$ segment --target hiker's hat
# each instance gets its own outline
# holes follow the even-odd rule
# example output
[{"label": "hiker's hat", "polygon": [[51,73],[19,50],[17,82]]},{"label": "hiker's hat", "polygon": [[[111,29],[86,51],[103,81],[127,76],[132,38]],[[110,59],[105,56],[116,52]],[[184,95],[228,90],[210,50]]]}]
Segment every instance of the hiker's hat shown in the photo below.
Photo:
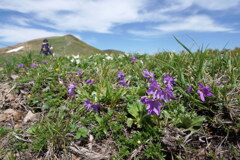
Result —
[{"label": "hiker's hat", "polygon": [[48,39],[44,39],[43,42],[48,42]]}]

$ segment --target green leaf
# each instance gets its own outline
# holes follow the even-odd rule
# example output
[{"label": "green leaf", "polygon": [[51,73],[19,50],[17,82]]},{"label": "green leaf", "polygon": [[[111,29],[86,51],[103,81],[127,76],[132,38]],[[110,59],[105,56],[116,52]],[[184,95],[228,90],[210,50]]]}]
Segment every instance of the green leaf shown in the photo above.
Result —
[{"label": "green leaf", "polygon": [[189,117],[182,117],[180,118],[181,120],[181,124],[180,122],[179,126],[185,128],[190,128],[191,126],[191,118]]},{"label": "green leaf", "polygon": [[163,110],[162,113],[164,116],[165,117],[169,119],[171,118],[170,114],[167,112],[169,111]]},{"label": "green leaf", "polygon": [[86,127],[82,127],[78,129],[76,133],[76,139],[80,139],[81,137],[85,137],[83,138],[87,137],[87,128]]},{"label": "green leaf", "polygon": [[41,91],[43,92],[48,92],[50,89],[50,87],[48,86]]},{"label": "green leaf", "polygon": [[205,121],[205,117],[201,116],[199,116],[194,119],[193,120],[191,124],[193,126],[201,126],[204,121]]},{"label": "green leaf", "polygon": [[42,109],[44,110],[49,109],[49,105],[45,104],[43,104]]},{"label": "green leaf", "polygon": [[138,113],[137,106],[135,105],[129,105],[128,109],[127,109],[130,114],[134,117],[137,118],[138,117]]},{"label": "green leaf", "polygon": [[132,118],[128,118],[127,121],[127,126],[130,127],[131,127],[133,123],[133,119]]},{"label": "green leaf", "polygon": [[135,118],[139,117],[141,112],[143,111],[143,106],[140,102],[136,102],[136,103],[129,105],[129,107],[127,109],[130,114]]},{"label": "green leaf", "polygon": [[189,52],[192,56],[194,54],[181,42],[174,36],[175,40],[183,47],[188,51],[188,54]]},{"label": "green leaf", "polygon": [[103,120],[100,116],[96,115],[95,116],[96,120],[100,126],[102,124]]}]

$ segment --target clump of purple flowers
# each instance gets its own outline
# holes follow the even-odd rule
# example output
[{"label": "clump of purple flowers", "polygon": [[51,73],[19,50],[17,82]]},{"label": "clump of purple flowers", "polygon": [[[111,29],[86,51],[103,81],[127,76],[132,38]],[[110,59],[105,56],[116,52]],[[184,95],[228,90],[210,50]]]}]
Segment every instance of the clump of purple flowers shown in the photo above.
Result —
[{"label": "clump of purple flowers", "polygon": [[121,80],[122,80],[126,77],[125,76],[123,72],[118,72],[118,76],[117,77]]},{"label": "clump of purple flowers", "polygon": [[18,64],[19,69],[20,68],[23,68],[24,66],[24,64]]},{"label": "clump of purple flowers", "polygon": [[148,114],[150,114],[155,115],[153,114],[159,115],[161,112],[161,107],[162,107],[165,105],[161,103],[156,99],[148,99],[147,97],[143,97],[142,96],[141,101],[143,104],[147,104],[147,108],[146,109],[148,110]]},{"label": "clump of purple flowers", "polygon": [[130,84],[126,82],[125,79],[123,80],[121,80],[117,83],[121,86],[123,86],[128,87],[129,85]]},{"label": "clump of purple flowers", "polygon": [[188,93],[192,93],[192,87],[193,86],[189,85],[187,91]]},{"label": "clump of purple flowers", "polygon": [[87,99],[88,100],[85,100],[84,106],[86,107],[88,111],[92,109],[93,110],[97,112],[98,112],[98,111],[101,106],[101,104],[97,103],[92,104],[92,102],[91,101]]},{"label": "clump of purple flowers", "polygon": [[87,82],[85,83],[92,85],[94,84],[94,80],[90,79],[89,79],[85,81]]},{"label": "clump of purple flowers", "polygon": [[143,77],[147,79],[149,83],[150,82],[153,82],[155,80],[154,75],[154,73],[147,71],[149,70],[144,70],[142,73]]},{"label": "clump of purple flowers", "polygon": [[71,96],[75,95],[76,92],[75,91],[76,86],[73,84],[69,84],[68,91],[70,97],[73,97]]},{"label": "clump of purple flowers", "polygon": [[167,74],[164,78],[164,83],[166,86],[163,90],[158,83],[154,78],[154,74],[146,70],[141,74],[150,82],[147,92],[146,90],[146,92],[148,95],[148,97],[143,97],[141,98],[141,102],[148,105],[146,109],[148,110],[148,114],[154,114],[159,115],[161,112],[161,107],[163,107],[165,103],[167,103],[171,101],[172,99],[176,99],[175,98],[172,91],[174,82],[173,78],[168,75]]},{"label": "clump of purple flowers", "polygon": [[168,89],[173,90],[173,86],[175,83],[174,79],[172,78],[174,77],[172,77],[167,74],[168,75],[164,76],[164,78],[163,82],[166,84]]},{"label": "clump of purple flowers", "polygon": [[46,65],[48,63],[45,61],[43,61],[42,64]]},{"label": "clump of purple flowers", "polygon": [[80,69],[79,71],[78,69],[77,74],[79,77],[83,76],[83,73]]},{"label": "clump of purple flowers", "polygon": [[137,60],[134,56],[130,58],[130,61],[133,62],[137,62],[135,61]]},{"label": "clump of purple flowers", "polygon": [[205,97],[207,96],[211,96],[210,97],[214,95],[209,91],[213,90],[210,88],[205,87],[202,83],[199,83],[198,86],[199,86],[199,90],[196,92],[199,94],[201,101],[205,101]]},{"label": "clump of purple flowers", "polygon": [[31,64],[32,69],[33,68],[36,68],[36,64]]},{"label": "clump of purple flowers", "polygon": [[122,72],[118,72],[118,76],[117,76],[119,79],[118,83],[121,87],[122,86],[128,87],[129,85],[130,84],[126,82],[124,73]]}]

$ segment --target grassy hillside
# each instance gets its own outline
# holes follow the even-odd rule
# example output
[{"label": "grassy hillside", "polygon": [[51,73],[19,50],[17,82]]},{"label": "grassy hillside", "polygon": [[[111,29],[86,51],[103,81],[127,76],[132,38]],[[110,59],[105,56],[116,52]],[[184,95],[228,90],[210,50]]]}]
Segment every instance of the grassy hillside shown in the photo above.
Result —
[{"label": "grassy hillside", "polygon": [[[49,43],[53,46],[54,50],[54,53],[57,53],[57,55],[90,55],[98,53],[104,53],[104,52],[87,44],[82,41],[71,35],[64,35],[66,36],[52,37],[48,37]],[[3,53],[14,48],[16,48],[20,46],[25,46],[23,47],[25,48],[17,53],[22,53],[28,51],[35,51],[39,53],[43,38],[41,39],[37,39],[26,42],[9,47],[0,49],[0,53]]]},{"label": "grassy hillside", "polygon": [[130,55],[111,55],[99,54],[88,56],[67,58],[66,56],[46,57],[32,54],[15,56],[6,56],[0,60],[0,127],[0,159],[80,159],[93,160],[99,159],[130,160],[137,159],[146,160],[197,159],[201,160],[212,159],[240,159],[240,141],[239,137],[240,127],[240,56],[238,51],[225,50],[220,52],[210,50],[202,51],[177,54],[166,52],[153,55],[134,55],[135,59]]},{"label": "grassy hillside", "polygon": [[107,49],[102,51],[105,53],[112,54],[120,54],[118,55],[124,54],[124,52],[117,50],[111,49]]}]

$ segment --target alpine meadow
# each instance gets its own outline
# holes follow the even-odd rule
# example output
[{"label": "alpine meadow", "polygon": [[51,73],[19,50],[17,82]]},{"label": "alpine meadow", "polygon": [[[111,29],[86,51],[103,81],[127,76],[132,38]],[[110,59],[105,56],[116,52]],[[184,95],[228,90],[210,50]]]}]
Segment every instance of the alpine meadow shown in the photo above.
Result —
[{"label": "alpine meadow", "polygon": [[1,103],[0,110],[0,159],[69,159],[78,160],[83,159],[90,160],[108,159],[119,160],[186,159],[240,159],[240,143],[239,139],[240,125],[240,49],[236,48],[232,50],[221,50],[201,49],[192,53],[186,46],[176,39],[185,50],[178,54],[171,52],[163,52],[152,55],[144,54],[128,54],[122,53],[114,54],[114,49],[110,55],[96,49],[90,54],[44,56],[35,51],[26,51],[19,53],[9,53],[0,55],[0,99]]}]

